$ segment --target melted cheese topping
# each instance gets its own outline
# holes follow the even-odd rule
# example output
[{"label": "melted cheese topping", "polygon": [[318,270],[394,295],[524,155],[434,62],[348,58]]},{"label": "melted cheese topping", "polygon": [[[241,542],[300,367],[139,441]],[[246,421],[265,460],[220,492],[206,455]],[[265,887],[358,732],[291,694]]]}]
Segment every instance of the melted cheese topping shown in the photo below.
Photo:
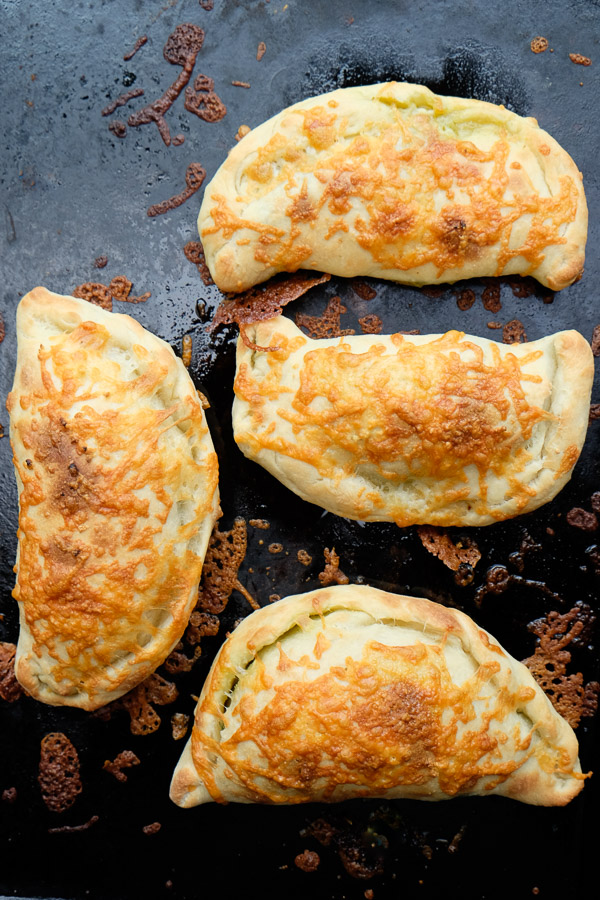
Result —
[{"label": "melted cheese topping", "polygon": [[35,356],[24,360],[9,401],[15,461],[20,487],[19,551],[15,597],[21,605],[22,620],[20,672],[29,691],[52,703],[65,703],[93,708],[119,696],[151,672],[164,659],[183,631],[199,580],[206,544],[216,514],[217,464],[202,409],[193,387],[166,345],[147,334],[158,345],[151,351],[135,342],[129,348],[96,321],[85,321],[49,338],[40,331],[40,339],[30,342]]},{"label": "melted cheese topping", "polygon": [[573,775],[573,761],[560,748],[541,743],[531,720],[520,712],[535,695],[535,688],[497,678],[507,658],[499,646],[495,658],[479,664],[456,636],[410,623],[377,620],[366,612],[338,610],[298,621],[298,626],[259,651],[241,671],[225,697],[207,697],[201,705],[203,712],[218,718],[220,734],[216,740],[197,727],[192,734],[192,754],[199,776],[213,799],[228,799],[219,786],[223,778],[239,785],[243,793],[237,798],[253,802],[290,803],[343,799],[352,796],[445,796],[492,791],[532,759],[553,774]]},{"label": "melted cheese topping", "polygon": [[[579,276],[583,262],[587,215],[579,173],[567,154],[534,123],[490,104],[436,96],[421,86],[393,84],[347,89],[297,104],[260,127],[241,142],[208,187],[199,220],[199,229],[212,275],[222,290],[241,290],[280,271],[313,268],[341,275],[369,274],[414,283],[433,283],[478,275],[531,274],[558,290]],[[556,255],[556,272],[541,269],[551,247]]]},{"label": "melted cheese topping", "polygon": [[[296,492],[338,514],[360,519],[395,521],[399,526],[422,523],[449,525],[470,521],[477,525],[516,514],[537,503],[539,481],[544,474],[558,487],[577,459],[585,431],[562,447],[550,445],[560,419],[552,407],[557,362],[548,338],[533,344],[508,347],[453,331],[441,336],[359,337],[317,341],[305,338],[291,322],[281,317],[258,327],[251,337],[263,346],[277,346],[279,350],[258,353],[239,345],[234,408],[234,438],[245,454],[265,466]],[[548,454],[560,457],[548,463]]]}]

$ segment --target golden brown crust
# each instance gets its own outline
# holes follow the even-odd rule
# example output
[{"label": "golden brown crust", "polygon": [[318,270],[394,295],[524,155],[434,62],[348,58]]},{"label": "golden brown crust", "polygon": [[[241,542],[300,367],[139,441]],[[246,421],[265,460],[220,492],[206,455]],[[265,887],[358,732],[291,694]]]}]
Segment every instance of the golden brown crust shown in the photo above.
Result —
[{"label": "golden brown crust", "polygon": [[212,276],[222,291],[242,291],[278,272],[306,268],[344,276],[369,275],[412,284],[433,284],[477,276],[527,274],[556,291],[578,279],[583,271],[587,226],[587,210],[580,172],[566,151],[531,118],[523,118],[499,106],[480,101],[435,95],[424,86],[392,82],[342,89],[293,105],[250,132],[231,152],[207,188],[197,223]]},{"label": "golden brown crust", "polygon": [[537,805],[564,805],[583,788],[577,741],[570,726],[558,715],[528,671],[464,614],[420,598],[394,595],[364,586],[348,585],[322,589],[282,600],[252,614],[230,635],[215,660],[200,697],[191,738],[176,769],[171,788],[172,800],[183,807],[211,800],[271,803],[330,801],[369,796],[437,800],[455,796],[497,793]]},{"label": "golden brown crust", "polygon": [[570,477],[585,439],[594,362],[588,342],[575,331],[565,331],[535,342],[508,346],[457,332],[440,335],[360,335],[328,340],[309,340],[289,319],[279,317],[246,327],[250,344],[280,349],[263,353],[238,342],[233,419],[235,440],[245,455],[261,464],[299,496],[341,516],[368,521],[393,521],[400,525],[484,525],[533,510],[554,497]]},{"label": "golden brown crust", "polygon": [[45,702],[94,709],[125,693],[149,675],[166,657],[183,632],[196,597],[204,554],[218,510],[218,466],[200,401],[185,369],[169,347],[128,316],[109,313],[83,301],[36,288],[23,298],[17,312],[18,356],[14,385],[7,402],[20,503],[15,598],[19,601],[21,626],[16,661],[16,676],[29,694]]}]

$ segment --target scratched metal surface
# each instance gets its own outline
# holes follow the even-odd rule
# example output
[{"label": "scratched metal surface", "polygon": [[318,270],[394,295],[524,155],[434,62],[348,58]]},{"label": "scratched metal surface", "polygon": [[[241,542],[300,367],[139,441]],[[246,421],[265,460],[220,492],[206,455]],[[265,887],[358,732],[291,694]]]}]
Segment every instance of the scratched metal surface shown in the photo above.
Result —
[{"label": "scratched metal surface", "polygon": [[[211,12],[194,0],[121,0],[72,3],[0,0],[3,135],[0,175],[0,300],[7,333],[0,349],[2,398],[10,389],[16,352],[14,313],[20,295],[38,283],[68,294],[78,283],[128,275],[137,294],[152,291],[145,305],[114,304],[179,349],[183,334],[193,335],[192,377],[211,399],[210,423],[221,463],[223,527],[230,527],[236,515],[269,519],[269,532],[249,531],[249,550],[239,578],[263,606],[273,592],[281,595],[317,587],[323,548],[336,546],[349,579],[421,595],[464,609],[520,659],[534,652],[534,639],[526,624],[553,609],[568,610],[578,600],[597,610],[598,579],[589,554],[598,537],[568,526],[564,515],[573,505],[590,509],[590,495],[599,488],[599,423],[593,423],[574,478],[556,500],[532,515],[484,529],[466,529],[483,553],[472,583],[460,588],[447,568],[425,552],[414,530],[354,523],[328,515],[296,498],[237,452],[230,434],[234,331],[209,339],[197,304],[204,302],[209,318],[219,292],[205,287],[181,250],[194,234],[200,193],[172,213],[149,219],[146,208],[180,191],[189,162],[201,162],[212,177],[242,124],[254,126],[289,103],[333,87],[396,78],[425,83],[435,90],[503,103],[519,113],[533,115],[572,155],[583,172],[591,216],[586,270],[583,280],[544,304],[542,292],[520,299],[503,283],[501,311],[493,316],[481,304],[482,283],[471,284],[479,299],[469,311],[459,311],[452,288],[433,299],[416,290],[373,281],[378,296],[367,305],[389,331],[414,328],[436,332],[452,328],[490,337],[487,321],[521,319],[531,340],[562,328],[576,327],[589,339],[599,318],[597,300],[600,119],[598,115],[600,8],[595,0],[477,3],[472,0],[407,2],[347,0],[244,2],[217,0]],[[188,713],[225,631],[249,609],[236,593],[222,617],[220,635],[203,641],[201,658],[190,674],[178,677],[179,699],[162,710],[163,727],[148,737],[131,737],[126,713],[115,713],[108,723],[76,710],[49,709],[29,699],[0,704],[0,791],[16,786],[17,802],[0,804],[0,890],[11,896],[78,898],[194,898],[208,889],[222,896],[262,897],[265,891],[293,898],[361,898],[369,888],[377,900],[390,897],[512,898],[583,896],[597,844],[598,775],[566,809],[536,809],[494,797],[437,804],[354,802],[335,808],[314,806],[280,809],[210,805],[185,812],[171,805],[167,795],[171,773],[183,746],[170,736],[169,717],[174,710]],[[207,35],[194,72],[210,75],[228,111],[223,121],[209,125],[185,110],[181,96],[167,115],[172,135],[184,133],[184,144],[166,148],[153,124],[130,130],[122,141],[112,136],[99,110],[129,87],[143,87],[146,95],[112,116],[122,118],[160,95],[182,70],[164,61],[161,48],[182,21],[201,25]],[[36,780],[40,738],[49,731],[65,731],[79,751],[84,789],[76,804],[61,816],[46,811]],[[17,612],[10,595],[15,547],[16,495],[8,438],[0,439],[0,640],[17,640]],[[376,875],[363,881],[349,875],[335,846],[323,847],[304,830],[321,817],[338,826],[345,847],[360,846]],[[354,328],[365,309],[347,284],[337,280],[296,302],[287,313],[322,311],[327,298],[338,292],[348,307],[342,324]],[[586,681],[599,677],[597,629],[574,647],[571,671],[581,671]],[[142,759],[123,785],[102,770],[102,763],[127,747]],[[597,720],[588,718],[578,728],[584,770],[595,767],[598,756]],[[512,576],[505,591],[474,601],[491,565],[506,565]],[[300,872],[293,859],[306,848],[319,852],[321,862],[315,873]],[[527,532],[541,547],[525,556],[522,573],[510,562]],[[99,821],[85,833],[48,834],[50,827],[81,824],[95,814]],[[555,51],[534,56],[528,42],[540,33]],[[121,59],[142,33],[150,40],[129,63]],[[589,69],[571,64],[569,51],[592,57]],[[295,559],[300,548],[314,557],[307,569]],[[266,551],[269,541],[281,541],[285,552],[275,556]],[[141,828],[157,820],[162,830],[149,837]],[[105,270],[92,268],[101,253],[110,259]],[[255,60],[259,40],[268,46],[263,60]],[[463,833],[455,853],[448,850],[455,834]],[[232,86],[233,80],[248,81],[250,90]]]}]

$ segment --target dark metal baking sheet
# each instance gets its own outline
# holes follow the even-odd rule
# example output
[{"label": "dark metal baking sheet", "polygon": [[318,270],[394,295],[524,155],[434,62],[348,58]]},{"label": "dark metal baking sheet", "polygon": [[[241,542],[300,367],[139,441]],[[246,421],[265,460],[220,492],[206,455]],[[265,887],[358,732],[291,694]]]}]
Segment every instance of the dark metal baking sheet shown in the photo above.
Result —
[{"label": "dark metal baking sheet", "polygon": [[[449,570],[425,551],[414,530],[354,523],[328,515],[296,498],[237,452],[230,433],[234,331],[209,339],[197,301],[212,312],[219,292],[205,287],[181,250],[194,234],[200,194],[167,215],[149,219],[145,209],[181,190],[187,164],[200,161],[212,177],[242,124],[254,126],[289,103],[330,88],[393,78],[425,83],[436,91],[500,102],[519,113],[533,115],[570,152],[583,172],[591,215],[585,278],[547,302],[544,290],[520,299],[502,282],[502,310],[493,316],[481,305],[482,282],[470,284],[479,299],[467,312],[459,310],[451,287],[435,298],[399,285],[372,282],[378,293],[367,309],[382,318],[385,331],[416,328],[434,332],[455,328],[492,338],[487,321],[521,319],[530,339],[575,326],[589,339],[599,319],[598,184],[600,6],[593,0],[505,0],[500,4],[470,0],[406,2],[356,0],[216,1],[211,12],[194,0],[119,0],[76,3],[0,0],[2,115],[0,295],[7,336],[0,347],[2,397],[10,389],[16,352],[14,313],[20,295],[38,283],[67,294],[80,282],[128,275],[136,293],[152,291],[145,305],[114,304],[181,350],[181,335],[193,334],[192,377],[211,399],[210,422],[221,463],[222,527],[230,527],[236,515],[270,520],[268,533],[252,529],[240,579],[263,606],[269,597],[317,587],[323,548],[335,546],[349,579],[422,595],[465,609],[520,659],[533,652],[535,641],[526,624],[556,608],[563,613],[579,600],[597,611],[598,576],[591,558],[598,536],[569,526],[564,516],[573,505],[590,509],[590,495],[600,487],[598,452],[600,423],[593,423],[574,478],[554,502],[531,515],[484,529],[465,529],[483,552],[472,583],[460,588]],[[17,787],[17,802],[0,804],[0,890],[9,895],[103,900],[211,895],[261,897],[267,892],[292,898],[363,898],[458,896],[468,898],[583,897],[596,860],[598,777],[565,809],[538,809],[497,798],[436,803],[356,801],[335,807],[309,806],[280,809],[210,805],[187,811],[172,806],[167,795],[171,773],[183,746],[170,737],[171,712],[188,712],[224,634],[249,607],[236,593],[222,618],[220,635],[203,640],[201,658],[189,674],[178,677],[178,702],[161,710],[163,725],[153,736],[132,737],[126,713],[114,713],[108,723],[80,711],[47,708],[29,699],[0,704],[0,790]],[[129,86],[143,87],[147,95],[123,110],[125,114],[162,93],[180,71],[163,60],[162,47],[176,24],[194,22],[207,32],[195,69],[212,77],[228,111],[224,121],[209,125],[185,111],[181,96],[167,116],[172,132],[186,135],[182,146],[166,148],[152,123],[115,139],[99,110]],[[52,730],[65,731],[79,751],[84,791],[74,806],[61,816],[46,811],[36,779],[41,736]],[[17,499],[7,437],[0,441],[0,641],[17,639],[17,606],[12,599]],[[328,297],[338,292],[347,307],[343,327],[355,327],[364,309],[349,285],[338,279],[299,300],[287,312],[321,312]],[[571,670],[598,679],[597,629],[574,646]],[[102,770],[102,763],[127,747],[142,759],[123,785]],[[578,728],[584,770],[594,768],[598,757],[597,719],[587,717]],[[506,566],[514,577],[505,591],[474,601],[491,565]],[[380,873],[368,878],[351,877],[342,863],[343,855],[365,854],[367,869],[379,860]],[[518,573],[510,561],[527,532],[539,545]],[[310,832],[319,818],[338,829],[339,841],[324,848]],[[306,848],[320,853],[320,867],[310,874],[297,869],[293,859]],[[50,834],[49,827],[81,824],[96,814],[99,821],[86,832]],[[533,55],[528,44],[535,35],[546,35],[554,52]],[[149,41],[128,63],[121,59],[143,33]],[[586,68],[571,63],[569,52],[584,53],[594,61]],[[300,548],[312,554],[313,564],[304,568],[295,557]],[[142,826],[159,821],[159,833],[147,836]],[[104,270],[92,268],[101,253],[110,260]],[[268,47],[262,61],[255,60],[259,40]],[[282,554],[267,552],[271,541],[283,543]],[[250,82],[250,90],[230,85],[233,80]]]}]

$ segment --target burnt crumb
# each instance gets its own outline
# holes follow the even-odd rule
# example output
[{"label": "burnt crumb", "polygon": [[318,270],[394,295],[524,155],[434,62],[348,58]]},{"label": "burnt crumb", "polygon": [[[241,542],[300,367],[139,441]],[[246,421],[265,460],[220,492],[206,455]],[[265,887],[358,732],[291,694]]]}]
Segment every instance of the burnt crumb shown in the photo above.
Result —
[{"label": "burnt crumb", "polygon": [[215,283],[213,280],[205,260],[205,256],[202,244],[198,241],[190,241],[183,247],[185,257],[196,266],[199,273],[205,286],[209,286]]},{"label": "burnt crumb", "polygon": [[112,761],[106,760],[103,765],[103,770],[107,771],[113,775],[119,782],[127,782],[127,774],[122,770],[140,764],[140,761],[136,754],[129,750],[124,750]]},{"label": "burnt crumb", "polygon": [[374,896],[374,892],[371,888],[364,890],[364,894],[365,900],[373,900]]},{"label": "burnt crumb", "polygon": [[214,90],[214,80],[200,73],[195,80],[193,87],[186,87],[184,105],[187,110],[193,113],[206,122],[214,123],[223,119],[227,111],[226,106]]},{"label": "burnt crumb", "polygon": [[464,824],[454,836],[448,846],[447,851],[452,854],[456,853],[458,850],[463,837],[467,826]]},{"label": "burnt crumb", "polygon": [[425,548],[444,563],[451,571],[457,572],[462,564],[468,564],[471,570],[476,566],[481,557],[481,553],[473,540],[469,538],[462,538],[454,542],[448,534],[444,533],[441,529],[434,526],[417,526],[417,532]]},{"label": "burnt crumb", "polygon": [[169,127],[165,119],[165,115],[189,81],[191,77],[197,56],[202,47],[204,39],[204,31],[196,25],[188,23],[179,24],[164,44],[163,55],[166,61],[174,65],[178,65],[184,68],[176,80],[165,92],[162,96],[145,107],[130,116],[128,120],[129,127],[135,127],[152,122],[156,124],[162,139],[168,147],[171,143],[171,139]]},{"label": "burnt crumb", "polygon": [[381,318],[374,314],[368,314],[359,318],[358,321],[362,332],[366,334],[380,334],[383,328],[383,324]]},{"label": "burnt crumb", "polygon": [[591,342],[591,346],[592,352],[595,357],[600,356],[600,324],[594,327]]},{"label": "burnt crumb", "polygon": [[457,296],[457,306],[461,311],[465,311],[469,309],[474,305],[476,298],[474,291],[470,289],[461,289]]},{"label": "burnt crumb", "polygon": [[482,302],[485,310],[494,314],[499,312],[502,307],[501,298],[501,289],[499,283],[493,282],[485,287],[482,294]]},{"label": "burnt crumb", "polygon": [[214,7],[214,0],[199,0],[199,4],[204,10],[208,11],[212,11]]},{"label": "burnt crumb", "polygon": [[531,622],[527,628],[536,635],[537,643],[533,656],[523,660],[556,709],[569,723],[573,728],[577,727],[582,717],[593,716],[597,710],[600,685],[597,681],[584,684],[583,675],[579,672],[567,675],[567,667],[571,661],[572,655],[566,647],[571,644],[575,644],[585,630],[591,629],[594,619],[589,609],[583,604],[577,604],[568,612],[563,614],[553,611],[543,618]]},{"label": "burnt crumb", "polygon": [[546,50],[548,47],[548,39],[542,36],[538,36],[531,40],[530,45],[531,51],[537,54],[547,51]]},{"label": "burnt crumb", "polygon": [[305,831],[306,835],[313,837],[324,847],[331,847],[337,852],[344,867],[350,876],[359,880],[366,880],[383,873],[384,851],[387,840],[373,840],[372,828],[364,832],[348,820],[341,819],[330,821],[319,819],[312,823]]},{"label": "burnt crumb", "polygon": [[173,740],[181,740],[186,736],[189,726],[190,716],[180,712],[172,715],[171,720],[171,731]]},{"label": "burnt crumb", "polygon": [[474,576],[474,572],[473,568],[469,563],[461,562],[458,567],[454,576],[454,580],[457,585],[461,587],[465,587],[472,583]]},{"label": "burnt crumb", "polygon": [[204,564],[196,609],[205,613],[218,614],[224,610],[233,591],[236,590],[243,595],[253,609],[258,609],[259,605],[239,581],[238,572],[246,554],[247,544],[247,531],[245,518],[237,517],[231,531],[220,531],[216,525],[209,542]]},{"label": "burnt crumb", "polygon": [[108,288],[103,284],[87,282],[76,287],[72,293],[73,297],[85,300],[106,310],[112,311],[113,298]]},{"label": "burnt crumb", "polygon": [[161,719],[153,706],[169,705],[177,699],[178,693],[176,686],[170,681],[155,673],[119,700],[115,701],[114,706],[126,709],[130,716],[130,730],[132,734],[143,736],[154,732],[160,727]]},{"label": "burnt crumb", "polygon": [[144,834],[148,835],[152,835],[158,833],[162,827],[160,822],[155,822],[148,825],[143,826],[142,830]]},{"label": "burnt crumb", "polygon": [[167,658],[164,664],[166,671],[170,674],[177,674],[181,672],[189,672],[201,654],[201,650],[200,646],[196,646],[192,657],[188,657],[183,651],[183,645],[180,641],[178,644]]},{"label": "burnt crumb", "polygon": [[[510,554],[509,559],[510,564],[519,572],[523,572],[525,564],[525,557],[532,552],[536,553],[543,549],[541,544],[535,541],[528,532],[525,532],[521,542],[519,550]],[[549,533],[553,533],[552,528]]]},{"label": "burnt crumb", "polygon": [[103,117],[111,115],[116,109],[125,105],[131,100],[144,94],[144,90],[140,88],[136,88],[121,95],[109,104],[100,112]]},{"label": "burnt crumb", "polygon": [[201,612],[196,609],[191,614],[188,627],[185,633],[185,640],[193,646],[198,645],[204,636],[214,636],[218,633],[219,627],[219,621],[217,617],[208,613]]},{"label": "burnt crumb", "polygon": [[264,519],[249,519],[249,525],[255,528],[261,529],[262,530],[266,530],[270,528],[270,524],[268,520]]},{"label": "burnt crumb", "polygon": [[5,324],[1,312],[0,315],[0,344],[4,340],[6,332],[5,329]]},{"label": "burnt crumb", "polygon": [[569,57],[572,62],[578,65],[586,66],[590,66],[592,62],[590,58],[578,53],[570,53]]},{"label": "burnt crumb", "polygon": [[302,853],[297,855],[294,861],[296,866],[304,872],[313,872],[317,870],[320,860],[318,853],[308,850],[304,850]]},{"label": "burnt crumb", "polygon": [[535,294],[538,288],[538,286],[534,279],[529,276],[522,277],[518,276],[512,276],[507,278],[507,282],[511,289],[514,296],[521,299],[526,298]]},{"label": "burnt crumb", "polygon": [[342,329],[340,319],[342,314],[347,311],[346,307],[343,305],[339,296],[334,296],[329,300],[325,309],[320,316],[312,316],[304,314],[296,314],[295,321],[297,326],[305,330],[311,338],[331,338],[354,334],[354,329]]},{"label": "burnt crumb", "polygon": [[257,48],[257,52],[256,57],[257,61],[260,61],[264,56],[266,52],[266,45],[264,41],[260,41]]},{"label": "burnt crumb", "polygon": [[312,557],[306,550],[302,549],[297,552],[297,558],[300,563],[305,566],[309,566],[312,562]]},{"label": "burnt crumb", "polygon": [[95,268],[101,269],[105,267],[108,263],[108,257],[105,255],[101,255],[95,259],[93,264]]},{"label": "burnt crumb", "polygon": [[18,793],[16,787],[11,787],[6,789],[2,793],[2,802],[13,805],[17,799]]},{"label": "burnt crumb", "polygon": [[317,275],[313,273],[298,272],[291,275],[287,274],[274,277],[264,284],[255,286],[247,291],[228,297],[218,308],[214,318],[208,329],[209,333],[223,325],[236,323],[240,326],[270,319],[280,314],[284,306],[301,296],[313,287],[330,280],[331,276],[327,274]]},{"label": "burnt crumb", "polygon": [[79,759],[77,751],[66,735],[60,731],[45,735],[41,742],[38,781],[40,785],[43,800],[49,810],[60,813],[65,811],[73,805],[82,790]]},{"label": "burnt crumb", "polygon": [[527,342],[527,337],[522,321],[515,319],[509,322],[504,326],[502,338],[503,342],[508,344],[515,343],[520,343]]},{"label": "burnt crumb", "polygon": [[358,278],[351,279],[351,286],[354,292],[364,301],[369,301],[373,299],[377,296],[376,290],[370,285]]},{"label": "burnt crumb", "polygon": [[349,584],[349,578],[339,568],[339,557],[334,548],[330,549],[326,548],[324,550],[325,566],[324,570],[318,575],[319,580],[322,586],[325,587],[331,584]]},{"label": "burnt crumb", "polygon": [[594,513],[600,514],[600,490],[592,494],[590,498],[590,502]]},{"label": "burnt crumb", "polygon": [[89,820],[84,823],[79,825],[69,826],[68,825],[49,828],[48,831],[49,834],[66,833],[76,833],[86,831],[100,820],[98,815],[94,815]]},{"label": "burnt crumb", "polygon": [[420,287],[421,292],[426,296],[431,299],[438,299],[442,296],[444,292],[444,288],[436,285]]},{"label": "burnt crumb", "polygon": [[0,642],[0,698],[5,701],[11,703],[19,699],[23,692],[21,686],[17,680],[15,674],[14,663],[16,651],[16,644],[5,642]]},{"label": "burnt crumb", "polygon": [[127,129],[126,124],[121,120],[115,120],[110,123],[108,127],[112,134],[117,138],[122,139],[126,137]]},{"label": "burnt crumb", "polygon": [[598,520],[595,514],[578,507],[574,507],[567,513],[566,518],[567,522],[572,526],[587,532],[595,531],[598,527]]},{"label": "burnt crumb", "polygon": [[180,206],[200,189],[206,177],[206,172],[202,166],[198,163],[192,163],[187,167],[185,176],[186,186],[180,193],[166,200],[152,206],[148,208],[147,213],[148,217],[154,217],[158,215],[164,214]]},{"label": "burnt crumb", "polygon": [[147,43],[148,39],[147,35],[142,35],[135,43],[133,49],[128,53],[123,56],[123,61],[129,61],[139,50],[143,46]]},{"label": "burnt crumb", "polygon": [[595,421],[600,418],[600,404],[596,403],[590,405],[589,418],[589,422]]}]

